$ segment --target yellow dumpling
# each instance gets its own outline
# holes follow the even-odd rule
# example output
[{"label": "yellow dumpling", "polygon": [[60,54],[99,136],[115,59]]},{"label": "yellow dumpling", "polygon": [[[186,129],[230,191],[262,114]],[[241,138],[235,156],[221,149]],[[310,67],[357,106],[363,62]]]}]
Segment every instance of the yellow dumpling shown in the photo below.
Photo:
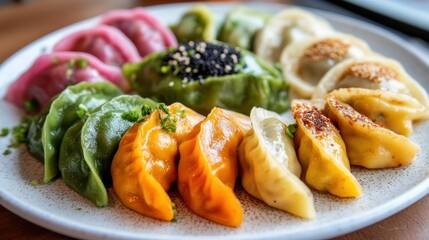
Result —
[{"label": "yellow dumpling", "polygon": [[241,181],[244,188],[248,193],[271,206],[304,218],[314,218],[315,214],[313,195],[310,190],[299,178],[301,171],[301,167],[297,159],[292,139],[286,135],[287,125],[283,122],[278,114],[261,108],[254,107],[251,112],[250,117],[253,127],[247,133],[239,147],[239,157]]},{"label": "yellow dumpling", "polygon": [[427,108],[414,98],[408,95],[380,90],[375,90],[359,88],[349,88],[343,89],[335,90],[328,95],[333,95],[341,102],[348,104],[355,110],[381,126],[391,130],[398,134],[406,136],[410,135],[413,129],[412,126],[413,121],[417,120],[426,119],[429,117],[429,112],[425,109]]},{"label": "yellow dumpling", "polygon": [[384,128],[370,120],[370,119],[356,111],[349,105],[341,102],[333,95],[329,95],[326,99],[326,104],[325,111],[330,119],[338,125],[342,137],[346,145],[348,156],[351,164],[361,166],[368,168],[379,168],[398,167],[409,164],[414,158],[419,151],[420,147],[404,136],[399,135],[388,129]]},{"label": "yellow dumpling", "polygon": [[362,190],[360,185],[350,171],[350,166],[346,151],[345,145],[338,131],[330,120],[322,114],[321,110],[312,105],[311,102],[302,100],[294,100],[292,103],[292,111],[297,123],[298,127],[294,137],[295,146],[303,171],[301,176],[308,185],[320,191],[327,192],[340,197],[356,197],[361,195]]}]

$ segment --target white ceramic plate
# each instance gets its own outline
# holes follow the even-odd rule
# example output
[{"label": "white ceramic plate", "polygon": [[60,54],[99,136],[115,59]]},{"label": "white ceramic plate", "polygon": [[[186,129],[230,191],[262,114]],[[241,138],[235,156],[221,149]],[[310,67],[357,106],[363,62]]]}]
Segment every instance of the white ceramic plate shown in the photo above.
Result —
[{"label": "white ceramic plate", "polygon": [[[60,179],[51,183],[32,186],[30,181],[37,179],[42,184],[43,172],[42,164],[30,156],[23,147],[6,156],[1,156],[0,167],[0,202],[3,206],[22,217],[41,226],[72,237],[98,239],[112,238],[133,239],[190,239],[194,238],[215,239],[249,239],[272,238],[306,239],[327,238],[353,231],[385,218],[401,210],[429,193],[429,146],[426,135],[429,131],[429,121],[415,124],[415,132],[410,138],[422,147],[413,164],[405,168],[382,170],[351,169],[363,187],[363,195],[357,199],[342,199],[326,194],[314,193],[317,216],[314,220],[304,220],[274,209],[251,197],[238,187],[236,192],[244,207],[244,223],[238,228],[230,228],[215,224],[192,214],[184,205],[175,190],[171,195],[178,208],[178,221],[174,223],[163,222],[142,216],[127,209],[118,201],[110,189],[109,195],[110,201],[106,208],[98,208],[66,186]],[[406,43],[395,36],[380,29],[352,19],[324,12],[316,12],[331,22],[337,30],[350,33],[366,40],[374,50],[400,61],[411,75],[419,81],[425,89],[429,89],[429,66],[407,47]],[[43,37],[15,54],[2,65],[0,71],[0,96],[4,95],[6,87],[24,71],[40,53],[47,50],[61,37],[67,33],[94,25],[98,19],[94,18],[75,24]],[[161,5],[148,8],[151,12],[167,23],[175,22],[179,17],[191,4]],[[0,111],[2,115],[0,128],[14,126],[20,121],[20,112],[4,101],[0,101]],[[275,12],[288,6],[263,3],[248,5],[260,11]],[[224,13],[235,4],[209,4],[220,20]],[[10,138],[0,138],[0,152],[9,144]]]}]

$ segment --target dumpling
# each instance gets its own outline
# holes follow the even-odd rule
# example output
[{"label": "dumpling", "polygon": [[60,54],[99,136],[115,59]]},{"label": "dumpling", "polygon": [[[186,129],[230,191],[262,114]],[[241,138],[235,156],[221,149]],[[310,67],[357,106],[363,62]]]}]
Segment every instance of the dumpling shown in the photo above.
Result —
[{"label": "dumpling", "polygon": [[291,86],[291,90],[296,97],[301,98],[310,98],[319,82],[328,71],[337,64],[349,58],[357,58],[365,56],[371,53],[367,44],[363,41],[347,34],[336,33],[327,36],[310,38],[304,41],[295,42],[291,44],[283,50],[281,58],[281,64],[283,72],[285,78]]},{"label": "dumpling", "polygon": [[64,51],[85,52],[91,54],[99,59],[106,64],[116,66],[121,66],[125,63],[130,62],[136,62],[141,58],[134,44],[119,30],[113,27],[100,25],[95,27],[78,31],[66,36],[53,46],[53,51]]},{"label": "dumpling", "polygon": [[420,150],[419,146],[414,143],[407,138],[392,131],[382,127],[372,121],[365,116],[356,111],[350,105],[340,102],[335,95],[329,95],[326,99],[326,104],[325,111],[329,118],[338,126],[347,149],[347,154],[352,165],[362,166],[366,168],[381,168],[398,167],[406,165],[412,162],[415,156]]},{"label": "dumpling", "polygon": [[102,105],[87,116],[74,123],[64,134],[59,151],[60,152],[58,165],[63,181],[74,190],[90,200],[98,207],[105,207],[108,203],[107,191],[104,183],[111,183],[110,166],[120,141],[124,133],[139,120],[143,112],[141,108],[145,105],[153,108],[156,104],[152,100],[143,98],[135,95],[120,95]]},{"label": "dumpling", "polygon": [[58,166],[59,150],[63,136],[69,127],[98,107],[116,96],[123,94],[115,85],[107,82],[97,82],[91,83],[87,82],[83,82],[76,85],[70,86],[53,99],[49,107],[41,114],[34,118],[29,130],[28,137],[29,141],[27,145],[30,152],[34,154],[44,162],[44,181],[48,182],[58,175]]},{"label": "dumpling", "polygon": [[301,177],[306,182],[308,186],[323,192],[327,192],[340,197],[357,197],[363,192],[359,183],[350,171],[350,164],[346,152],[346,147],[340,135],[340,133],[329,119],[323,115],[321,110],[311,104],[311,102],[303,100],[294,100],[292,103],[292,112],[298,126],[294,136],[294,142],[298,157],[302,167],[302,172]]},{"label": "dumpling", "polygon": [[242,185],[247,192],[253,196],[263,201],[269,205],[304,218],[314,218],[315,212],[313,196],[310,190],[300,179],[301,171],[301,167],[295,152],[293,140],[286,133],[287,126],[276,113],[256,107],[252,109],[250,116],[253,128],[246,134],[239,148],[239,154],[240,172]]},{"label": "dumpling", "polygon": [[238,47],[249,50],[253,50],[255,34],[264,26],[265,22],[269,19],[270,15],[242,7],[237,7],[230,10],[227,15],[222,25],[217,39],[221,41],[229,44],[234,47]]},{"label": "dumpling", "polygon": [[204,5],[199,4],[194,6],[187,10],[181,18],[178,23],[171,28],[177,39],[181,43],[185,42],[194,41],[214,41],[216,37],[216,27],[214,21],[214,17],[212,11],[208,7]]},{"label": "dumpling", "polygon": [[191,132],[179,146],[180,157],[178,169],[178,190],[186,205],[195,213],[214,222],[233,227],[239,226],[243,220],[243,210],[239,201],[234,193],[234,188],[238,172],[238,146],[243,138],[247,130],[236,125],[241,121],[248,117],[242,115],[240,121],[233,120],[238,116],[234,116],[219,108],[214,108],[211,112],[203,121],[196,125]]},{"label": "dumpling", "polygon": [[333,30],[329,23],[323,19],[307,11],[296,8],[290,8],[276,14],[268,20],[260,32],[257,33],[254,46],[254,51],[259,57],[272,64],[280,62],[280,54],[284,48],[293,42],[299,42],[310,37],[319,36],[323,36],[333,32]]},{"label": "dumpling", "polygon": [[50,99],[62,91],[68,86],[81,82],[110,81],[125,91],[129,91],[129,86],[127,81],[123,76],[120,69],[116,67],[106,65],[91,55],[85,53],[65,52],[52,52],[54,53],[44,54],[39,57],[28,70],[21,75],[18,79],[9,86],[6,94],[5,99],[20,108],[24,109],[24,103],[29,102],[40,110],[49,103]]},{"label": "dumpling", "polygon": [[124,73],[135,91],[142,96],[147,96],[164,103],[180,102],[202,114],[207,114],[216,106],[246,114],[249,114],[252,106],[259,106],[277,112],[283,112],[289,108],[289,101],[287,97],[288,88],[279,71],[263,62],[248,51],[235,49],[223,44],[218,44],[202,42],[189,42],[169,51],[153,54],[147,57],[140,63],[128,64],[123,66]]},{"label": "dumpling", "polygon": [[379,125],[393,131],[398,134],[406,136],[410,135],[412,132],[412,125],[414,120],[429,119],[429,113],[428,109],[414,98],[407,95],[388,91],[357,88],[344,88],[342,89],[335,90],[328,94],[336,97],[341,102],[350,105],[355,110]]},{"label": "dumpling", "polygon": [[328,72],[319,83],[312,97],[315,98],[324,98],[327,93],[335,89],[352,87],[387,90],[396,93],[401,93],[409,95],[415,98],[428,109],[429,107],[429,98],[427,93],[422,86],[405,71],[401,64],[394,60],[378,56],[372,56],[359,59],[349,59],[337,65]]},{"label": "dumpling", "polygon": [[171,47],[177,46],[177,40],[171,30],[155,17],[141,7],[128,10],[114,10],[107,13],[103,16],[100,22],[102,24],[114,26],[124,33],[134,44],[142,57],[154,52],[163,51]]},{"label": "dumpling", "polygon": [[[144,215],[155,218],[167,221],[173,220],[175,216],[175,212],[174,205],[167,193],[170,188],[177,181],[177,167],[179,156],[179,145],[196,124],[205,118],[204,117],[179,103],[176,103],[164,108],[159,108],[155,110],[142,121],[137,123],[125,133],[120,143],[117,151],[112,162],[111,172],[114,191],[122,203],[129,208]],[[162,123],[169,115],[174,123],[175,129],[167,129],[163,128]],[[162,111],[166,109],[167,113]]]}]

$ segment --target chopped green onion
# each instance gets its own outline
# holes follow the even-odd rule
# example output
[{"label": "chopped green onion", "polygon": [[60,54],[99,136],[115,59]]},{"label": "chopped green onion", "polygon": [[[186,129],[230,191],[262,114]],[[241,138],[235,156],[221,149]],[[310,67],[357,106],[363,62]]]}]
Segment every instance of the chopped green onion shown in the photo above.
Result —
[{"label": "chopped green onion", "polygon": [[141,117],[142,116],[141,111],[140,109],[134,109],[128,112],[124,112],[121,117],[125,120],[132,122],[134,122],[138,121]]},{"label": "chopped green onion", "polygon": [[39,185],[39,181],[35,179],[31,181],[31,186],[35,186]]},{"label": "chopped green onion", "polygon": [[24,102],[24,106],[27,112],[31,114],[31,113],[35,113],[36,112],[38,108],[38,104],[36,100],[25,100]]},{"label": "chopped green onion", "polygon": [[6,155],[4,156],[11,154],[11,150],[10,149],[6,149],[5,151],[4,149],[3,155]]},{"label": "chopped green onion", "polygon": [[287,135],[292,138],[294,137],[294,133],[297,131],[298,125],[296,124],[292,124],[288,125],[288,126],[285,132],[286,132]]},{"label": "chopped green onion", "polygon": [[77,67],[80,68],[84,68],[88,66],[88,61],[86,59],[80,58],[79,58],[76,63]]},{"label": "chopped green onion", "polygon": [[146,105],[143,105],[141,112],[142,110],[142,116],[146,116],[151,114],[154,110],[153,108],[145,104]]},{"label": "chopped green onion", "polygon": [[3,137],[7,136],[9,134],[10,130],[7,128],[2,128],[1,131],[0,136]]}]

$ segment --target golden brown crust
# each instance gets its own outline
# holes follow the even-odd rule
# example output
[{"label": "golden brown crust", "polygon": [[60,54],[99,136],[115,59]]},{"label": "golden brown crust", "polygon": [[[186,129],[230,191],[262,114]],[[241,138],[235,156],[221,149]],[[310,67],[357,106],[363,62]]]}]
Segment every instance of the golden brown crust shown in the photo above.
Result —
[{"label": "golden brown crust", "polygon": [[304,53],[303,57],[307,57],[313,60],[314,61],[320,61],[324,60],[331,59],[335,61],[338,61],[344,58],[350,46],[350,44],[344,42],[338,39],[327,39],[322,41],[321,41],[314,44],[305,50]]},{"label": "golden brown crust", "polygon": [[384,82],[391,79],[396,79],[397,77],[397,73],[393,70],[380,64],[371,62],[359,62],[361,63],[356,63],[349,67],[349,68],[343,75],[342,79],[346,76],[348,75],[368,80],[375,83],[379,83]]}]

